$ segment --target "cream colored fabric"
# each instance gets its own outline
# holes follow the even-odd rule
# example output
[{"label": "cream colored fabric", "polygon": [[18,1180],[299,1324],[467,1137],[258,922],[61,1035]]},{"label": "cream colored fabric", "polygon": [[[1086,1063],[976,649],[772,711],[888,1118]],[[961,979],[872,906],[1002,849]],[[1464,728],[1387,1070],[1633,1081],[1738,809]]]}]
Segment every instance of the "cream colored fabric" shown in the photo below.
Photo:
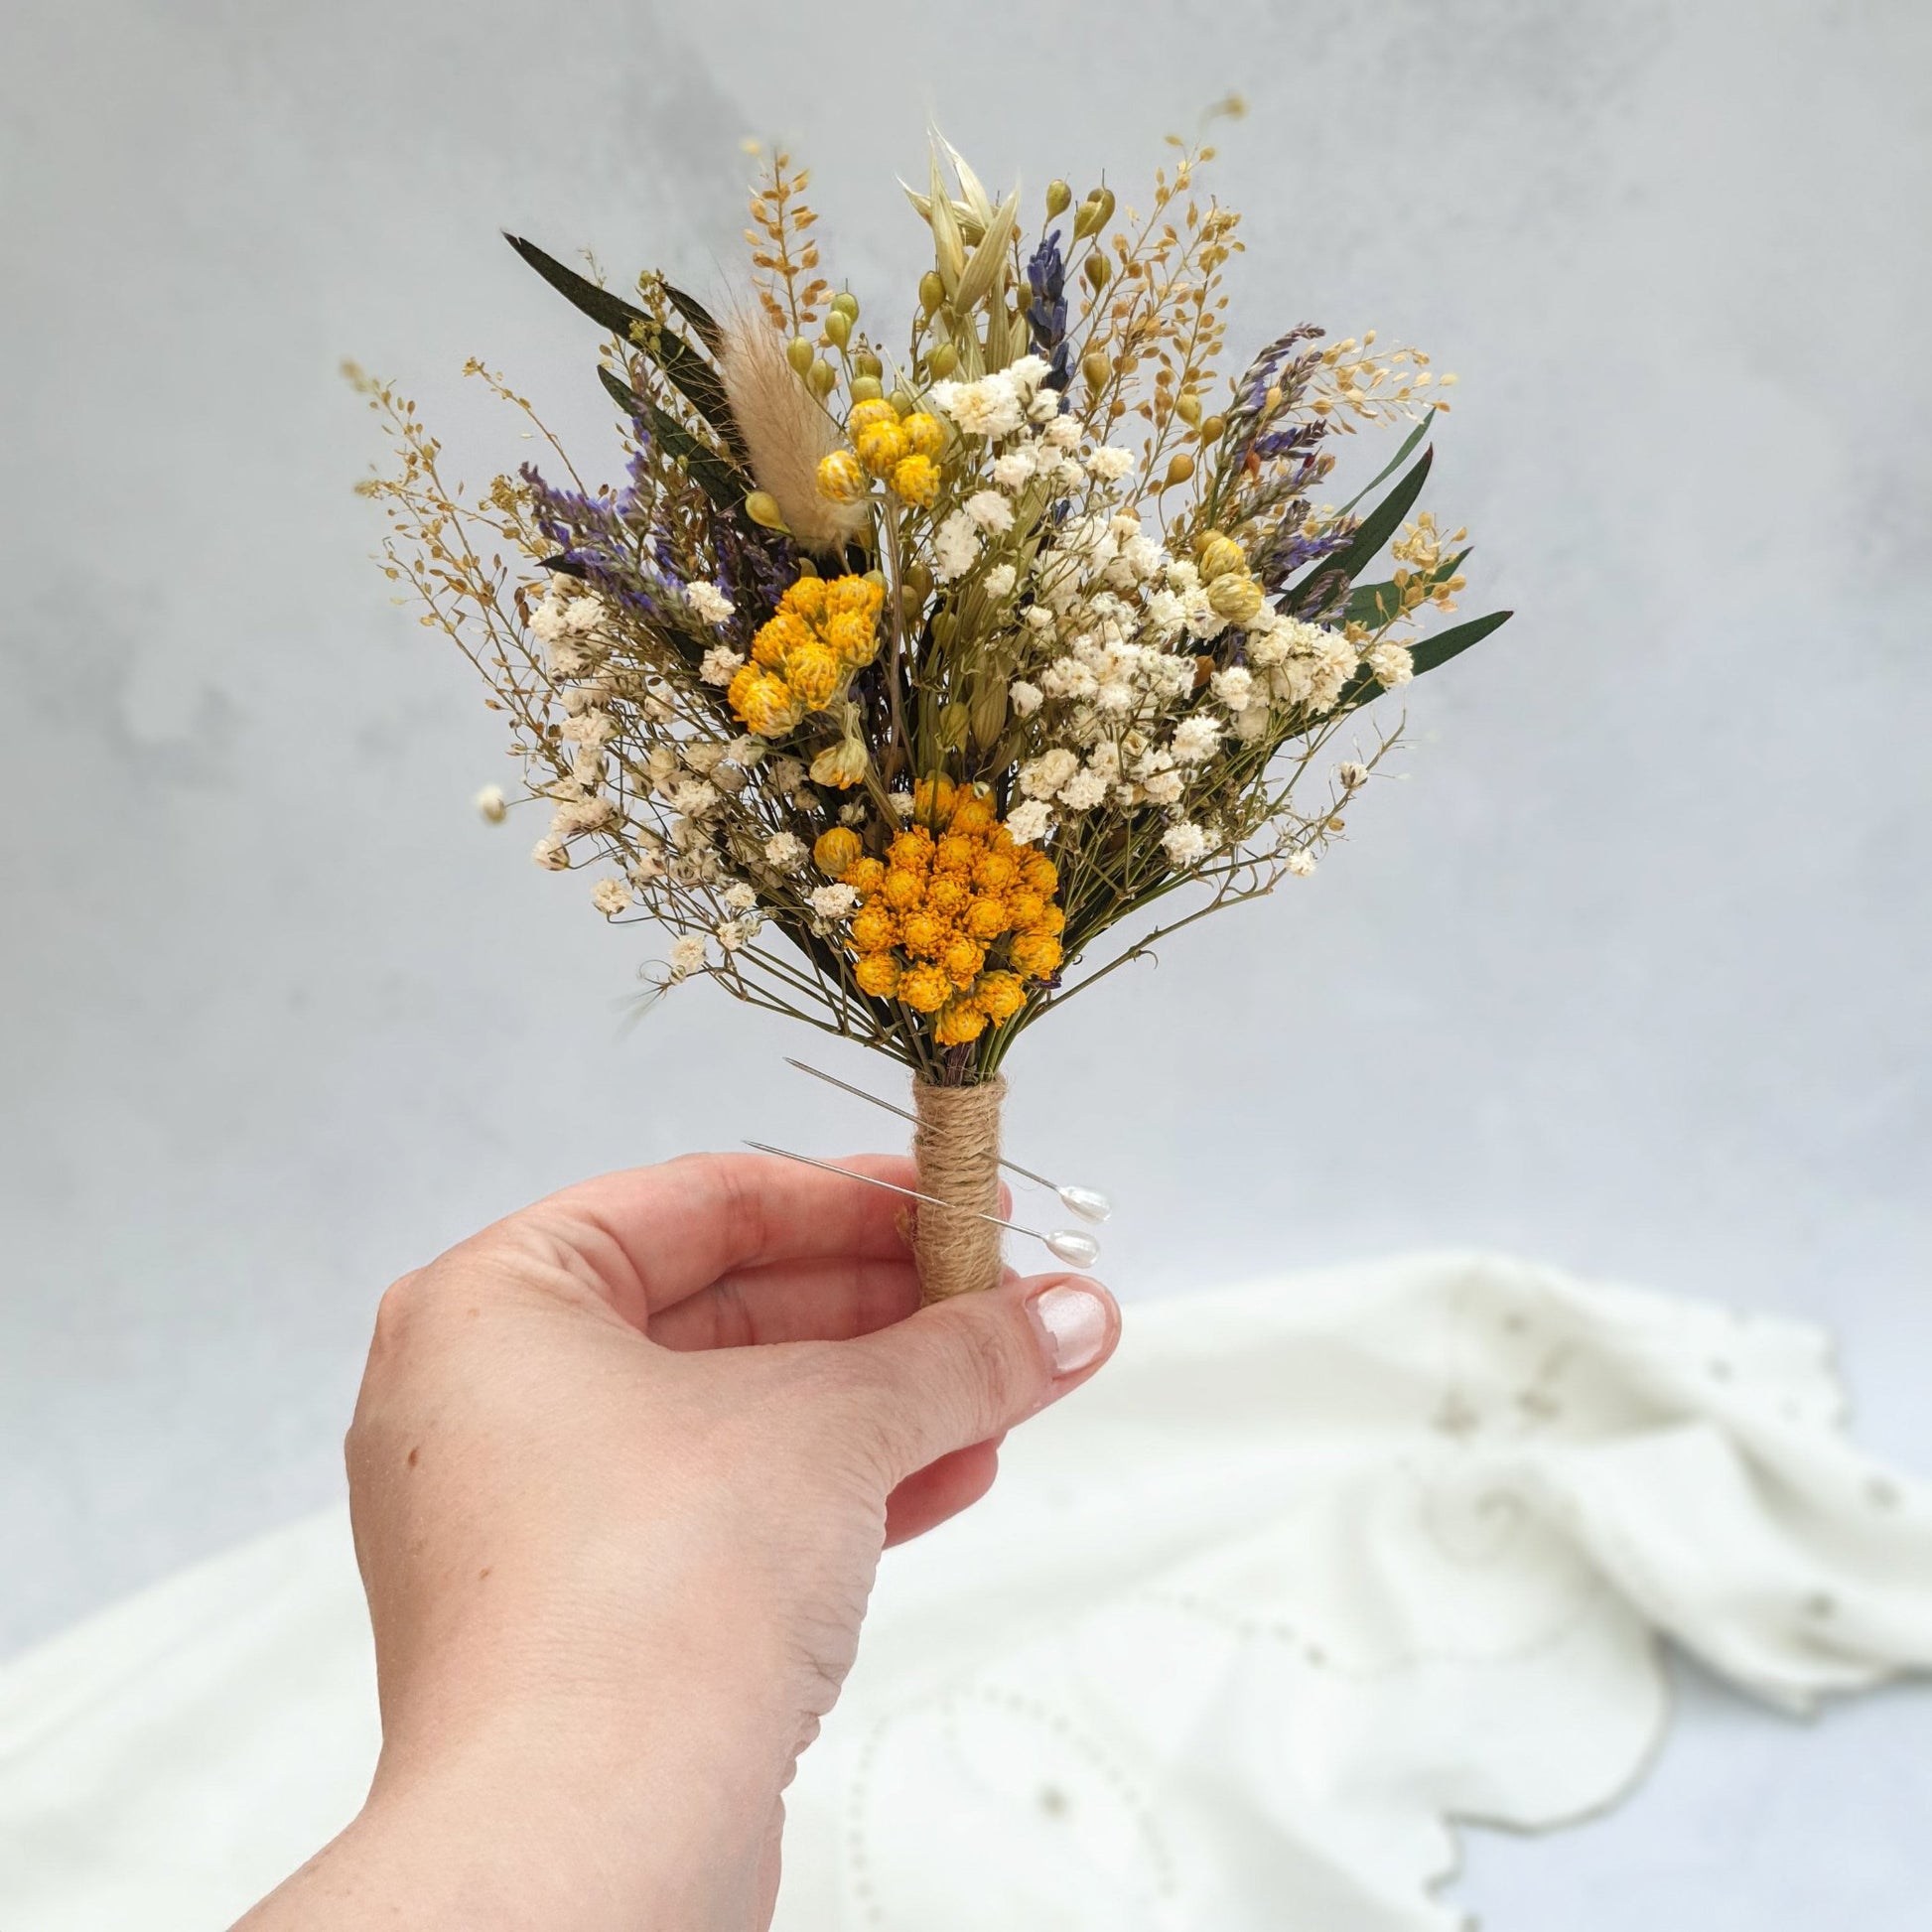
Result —
[{"label": "cream colored fabric", "polygon": [[[1430,1890],[1451,1867],[1456,1817],[1547,1827],[1606,1803],[1638,1774],[1665,1719],[1655,1637],[1665,1633],[1745,1691],[1790,1709],[1932,1662],[1932,1495],[1847,1447],[1823,1337],[1809,1328],[1597,1285],[1512,1260],[1443,1257],[1356,1268],[1131,1309],[1121,1356],[1088,1391],[1012,1439],[995,1496],[959,1522],[885,1560],[859,1667],[793,1788],[778,1932],[1417,1932],[1457,1922]],[[336,1829],[357,1804],[375,1748],[368,1649],[345,1521],[339,1510],[299,1525],[135,1599],[0,1673],[0,1924],[49,1932],[199,1931],[223,1922]]]}]

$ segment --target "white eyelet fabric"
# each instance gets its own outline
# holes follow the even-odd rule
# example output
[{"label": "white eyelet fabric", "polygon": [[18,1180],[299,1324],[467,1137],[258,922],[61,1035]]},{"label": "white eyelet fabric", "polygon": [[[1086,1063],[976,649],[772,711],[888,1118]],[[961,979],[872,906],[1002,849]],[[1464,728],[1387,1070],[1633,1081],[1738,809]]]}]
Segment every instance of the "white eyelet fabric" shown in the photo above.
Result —
[{"label": "white eyelet fabric", "polygon": [[[1804,1325],[1593,1283],[1507,1258],[1443,1256],[1358,1267],[1130,1308],[1120,1356],[1089,1389],[1009,1439],[996,1491],[969,1515],[885,1559],[858,1667],[791,1790],[778,1932],[1420,1932],[1463,1923],[1435,1890],[1455,1865],[1455,1819],[1545,1828],[1601,1808],[1639,1776],[1667,1721],[1660,1634],[1750,1695],[1790,1710],[1932,1663],[1932,1494],[1849,1447],[1824,1335]],[[228,1920],[336,1831],[359,1804],[376,1748],[371,1660],[345,1516],[336,1510],[165,1584],[0,1671],[0,1924],[43,1932],[201,1931]]]}]

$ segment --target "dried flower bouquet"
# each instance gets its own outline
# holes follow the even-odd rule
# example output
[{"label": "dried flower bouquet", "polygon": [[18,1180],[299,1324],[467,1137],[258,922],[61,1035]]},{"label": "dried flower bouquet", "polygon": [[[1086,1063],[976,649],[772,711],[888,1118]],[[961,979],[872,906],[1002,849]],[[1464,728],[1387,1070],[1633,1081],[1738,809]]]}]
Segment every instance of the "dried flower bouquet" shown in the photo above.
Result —
[{"label": "dried flower bouquet", "polygon": [[[552,813],[536,862],[594,874],[591,901],[611,921],[654,920],[672,935],[654,987],[708,976],[738,998],[877,1048],[913,1071],[922,1187],[960,1211],[921,1209],[915,1245],[929,1296],[988,1286],[999,1278],[998,1232],[976,1216],[996,1203],[1001,1066],[1025,1030],[1183,925],[1311,871],[1396,735],[1317,769],[1352,713],[1487,636],[1507,612],[1421,634],[1425,612],[1453,610],[1467,547],[1415,508],[1433,454],[1420,446],[1451,383],[1420,353],[1294,328],[1230,378],[1218,373],[1238,216],[1193,187],[1212,150],[1182,148],[1142,212],[1050,183],[1040,237],[1022,240],[1018,190],[996,201],[958,154],[935,145],[926,193],[906,192],[933,242],[901,350],[867,332],[858,298],[824,276],[803,172],[771,153],[752,200],[750,293],[716,315],[653,272],[622,297],[513,236],[518,254],[606,333],[598,374],[621,412],[629,465],[622,484],[589,487],[523,398],[478,362],[468,366],[523,412],[552,454],[470,499],[443,479],[438,442],[390,385],[350,371],[391,434],[400,467],[361,485],[388,513],[385,566],[483,672],[531,795]],[[1339,507],[1317,501],[1339,435],[1405,423],[1407,438],[1368,487]],[[1103,938],[1178,892],[1184,909],[1105,952]],[[1386,550],[1388,576],[1360,581]]]}]

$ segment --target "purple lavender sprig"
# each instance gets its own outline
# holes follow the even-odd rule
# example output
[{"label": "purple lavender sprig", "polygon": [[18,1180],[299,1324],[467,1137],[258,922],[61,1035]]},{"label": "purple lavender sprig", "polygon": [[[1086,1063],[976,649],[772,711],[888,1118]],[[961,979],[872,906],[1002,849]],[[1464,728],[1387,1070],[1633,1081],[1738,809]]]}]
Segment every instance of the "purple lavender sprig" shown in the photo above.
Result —
[{"label": "purple lavender sprig", "polygon": [[1057,229],[1046,232],[1030,258],[1026,270],[1031,296],[1027,319],[1034,351],[1049,362],[1049,370],[1041,385],[1064,392],[1071,383],[1070,347],[1066,339],[1068,310],[1064,295],[1064,263],[1060,252]]}]

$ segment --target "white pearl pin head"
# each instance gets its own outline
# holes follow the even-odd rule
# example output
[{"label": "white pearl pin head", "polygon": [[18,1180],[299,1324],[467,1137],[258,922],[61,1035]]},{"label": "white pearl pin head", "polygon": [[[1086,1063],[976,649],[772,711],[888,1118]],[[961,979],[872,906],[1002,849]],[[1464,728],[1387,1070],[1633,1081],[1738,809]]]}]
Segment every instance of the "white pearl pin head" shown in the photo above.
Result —
[{"label": "white pearl pin head", "polygon": [[1068,1184],[1056,1187],[1055,1191],[1062,1204],[1070,1211],[1085,1220],[1097,1224],[1106,1222],[1111,1214],[1111,1203],[1108,1196],[1097,1190]]},{"label": "white pearl pin head", "polygon": [[[1111,1214],[1111,1202],[1105,1192],[1077,1185],[1053,1183],[1048,1177],[1003,1157],[1000,1166],[1053,1191],[1064,1207],[1079,1218],[1094,1224],[1106,1223]],[[787,1065],[916,1125],[916,1115],[859,1087],[836,1077],[795,1057],[787,1056]],[[1039,1236],[1059,1259],[1075,1266],[1088,1267],[1098,1256],[1098,1245],[1077,1230],[1061,1230],[1050,1236]],[[1063,1253],[1052,1244],[1058,1240],[1071,1244],[1071,1251]],[[1076,1260],[1075,1256],[1083,1247],[1091,1251]]]},{"label": "white pearl pin head", "polygon": [[1097,1260],[1100,1252],[1098,1241],[1082,1230],[1064,1229],[1052,1232],[1044,1237],[1044,1245],[1055,1258],[1071,1267],[1082,1269],[1090,1268]]},{"label": "white pearl pin head", "polygon": [[[1067,1229],[1045,1232],[1001,1217],[971,1209],[956,1210],[973,1214],[974,1218],[1040,1241],[1056,1259],[1071,1267],[1086,1269],[1098,1259],[1099,1245],[1093,1237],[1081,1230]],[[756,1151],[818,1169],[936,1207],[952,1205],[920,1190],[904,1187],[833,1163],[749,1139],[745,1144]]]}]

